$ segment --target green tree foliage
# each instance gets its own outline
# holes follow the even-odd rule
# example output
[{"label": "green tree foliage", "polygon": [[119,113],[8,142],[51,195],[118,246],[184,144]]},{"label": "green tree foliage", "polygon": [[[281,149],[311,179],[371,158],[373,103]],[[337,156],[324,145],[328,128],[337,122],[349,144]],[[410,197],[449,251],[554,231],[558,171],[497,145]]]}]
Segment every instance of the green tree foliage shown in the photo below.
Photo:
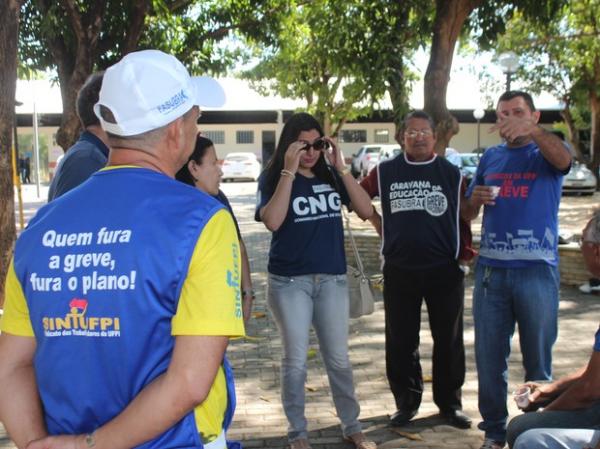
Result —
[{"label": "green tree foliage", "polygon": [[371,112],[374,106],[391,86],[392,98],[400,117],[408,108],[408,83],[410,76],[407,66],[413,53],[421,41],[417,28],[407,29],[415,20],[421,20],[423,16],[414,14],[412,8],[418,2],[374,1],[349,0],[343,2],[335,0],[315,0],[310,2],[295,4],[272,32],[272,44],[267,50],[260,46],[260,63],[245,74],[259,90],[274,92],[285,97],[298,98],[306,100],[306,109],[318,117],[327,132],[335,135],[346,121]]},{"label": "green tree foliage", "polygon": [[94,71],[106,68],[128,53],[141,48],[158,48],[178,56],[195,72],[222,72],[241,56],[242,51],[219,45],[224,38],[231,35],[233,30],[242,30],[253,39],[265,39],[262,24],[267,23],[271,17],[285,10],[283,1],[277,0],[126,0],[26,0],[22,8],[23,26],[19,41],[19,50],[21,65],[35,70],[57,69],[63,104],[63,117],[56,141],[65,149],[73,143],[79,131],[79,122],[75,113],[75,100],[77,92],[87,77]]},{"label": "green tree foliage", "polygon": [[474,38],[482,49],[496,48],[496,37],[505,31],[507,22],[517,11],[537,26],[543,26],[556,15],[567,0],[485,0],[435,0],[435,17],[432,30],[432,39],[429,64],[425,76],[424,91],[425,109],[436,120],[437,132],[436,152],[443,154],[452,136],[458,132],[458,124],[448,111],[446,104],[446,92],[456,43],[459,38]]},{"label": "green tree foliage", "polygon": [[17,66],[17,38],[19,26],[19,12],[21,4],[21,0],[3,0],[0,4],[0,60],[2,64],[0,68],[0,230],[0,308],[4,302],[4,283],[12,253],[13,246],[16,233],[14,207],[13,174],[12,166],[15,161],[12,156],[13,139],[12,138],[14,122]]},{"label": "green tree foliage", "polygon": [[521,14],[516,15],[508,24],[505,34],[500,42],[501,48],[512,49],[519,52],[522,64],[517,76],[526,82],[530,90],[537,93],[543,91],[551,92],[562,101],[564,107],[562,115],[569,129],[570,137],[579,159],[583,160],[583,145],[579,138],[579,129],[589,129],[591,121],[591,151],[593,156],[590,165],[596,174],[600,160],[600,0],[571,0],[568,5],[563,6],[558,15],[545,23],[542,28],[531,23],[531,19]]}]

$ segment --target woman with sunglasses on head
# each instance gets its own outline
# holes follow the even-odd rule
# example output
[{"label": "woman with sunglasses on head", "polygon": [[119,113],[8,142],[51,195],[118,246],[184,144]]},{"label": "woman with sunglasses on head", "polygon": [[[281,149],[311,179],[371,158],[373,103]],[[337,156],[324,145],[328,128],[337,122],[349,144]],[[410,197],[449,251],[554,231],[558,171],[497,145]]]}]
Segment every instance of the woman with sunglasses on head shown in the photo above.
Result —
[{"label": "woman with sunglasses on head", "polygon": [[242,309],[244,323],[247,323],[250,317],[254,295],[250,273],[250,267],[247,252],[239,228],[237,221],[230,204],[224,193],[219,188],[222,172],[216,155],[216,151],[213,142],[209,139],[198,134],[195,147],[187,163],[176,173],[176,179],[180,181],[195,187],[204,192],[212,196],[225,205],[232,215],[237,231],[240,248],[242,272],[241,283]]},{"label": "woman with sunglasses on head", "polygon": [[283,128],[275,153],[259,179],[257,208],[255,218],[273,232],[268,263],[268,302],[282,337],[283,349],[281,372],[282,402],[289,424],[288,435],[291,449],[310,449],[307,437],[307,421],[305,415],[305,395],[306,363],[311,323],[315,328],[344,437],[355,444],[358,449],[375,449],[375,443],[366,440],[358,420],[360,408],[355,396],[351,366],[348,356],[348,316],[349,312],[343,227],[341,215],[342,204],[349,206],[363,219],[369,218],[373,207],[368,196],[351,175],[345,164],[343,155],[334,140],[325,136],[319,123],[309,113],[297,113],[290,117]]}]

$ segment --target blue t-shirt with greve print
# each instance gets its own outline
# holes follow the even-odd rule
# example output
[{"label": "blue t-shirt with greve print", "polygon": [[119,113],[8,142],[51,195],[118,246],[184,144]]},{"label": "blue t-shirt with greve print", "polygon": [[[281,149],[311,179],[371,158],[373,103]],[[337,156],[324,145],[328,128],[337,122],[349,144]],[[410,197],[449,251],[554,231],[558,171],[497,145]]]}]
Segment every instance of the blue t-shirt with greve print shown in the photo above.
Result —
[{"label": "blue t-shirt with greve print", "polygon": [[600,352],[600,328],[599,328],[595,335],[594,351],[596,352]]},{"label": "blue t-shirt with greve print", "polygon": [[[283,276],[296,276],[310,274],[346,274],[343,227],[341,206],[350,202],[341,180],[337,178],[341,192],[336,191],[330,184],[315,177],[309,178],[297,173],[293,182],[289,206],[285,220],[277,231],[273,232],[269,254],[268,271],[273,274]],[[259,219],[258,211],[269,202],[273,193],[267,187],[263,176],[259,179],[256,218]]]},{"label": "blue t-shirt with greve print", "polygon": [[558,213],[563,173],[550,164],[543,156],[536,144],[532,143],[518,148],[509,148],[504,144],[486,150],[480,161],[476,174],[466,195],[470,197],[475,185],[499,186],[500,190],[494,205],[484,206],[479,261],[484,265],[505,268],[517,268],[543,263],[555,266],[558,264]]}]

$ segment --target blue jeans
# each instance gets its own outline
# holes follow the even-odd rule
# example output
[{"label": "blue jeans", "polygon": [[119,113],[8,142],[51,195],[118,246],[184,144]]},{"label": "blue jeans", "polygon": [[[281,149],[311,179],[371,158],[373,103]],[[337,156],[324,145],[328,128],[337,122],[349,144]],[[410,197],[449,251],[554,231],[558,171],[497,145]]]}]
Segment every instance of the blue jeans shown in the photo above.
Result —
[{"label": "blue jeans", "polygon": [[600,429],[600,401],[596,401],[593,405],[585,409],[569,410],[546,410],[538,412],[529,412],[515,417],[509,422],[507,430],[507,442],[511,448],[516,440],[521,434],[531,429],[538,428],[559,428],[578,429],[587,428]]},{"label": "blue jeans", "polygon": [[305,384],[307,371],[306,362],[311,322],[315,329],[328,377],[337,414],[341,421],[343,434],[347,436],[361,431],[361,425],[358,419],[360,408],[355,396],[351,364],[348,355],[348,321],[349,317],[348,294],[346,275],[335,275],[321,274],[287,277],[269,274],[268,285],[268,303],[273,314],[282,338],[283,352],[281,368],[282,401],[284,410],[289,423],[288,436],[290,441],[307,437],[307,421],[305,415]]},{"label": "blue jeans", "polygon": [[600,441],[600,430],[586,429],[532,429],[522,434],[516,441],[514,449],[582,449],[586,447],[594,448],[596,444]]},{"label": "blue jeans", "polygon": [[478,262],[475,272],[475,285],[473,297],[473,310],[475,329],[475,348],[478,377],[478,392],[479,410],[483,419],[479,426],[487,438],[504,442],[506,437],[508,361],[510,353],[510,344],[516,323],[518,323],[520,344],[525,372],[525,380],[550,380],[552,376],[552,348],[557,336],[559,273],[557,268],[546,264],[538,264],[521,268],[498,268],[486,266]]}]

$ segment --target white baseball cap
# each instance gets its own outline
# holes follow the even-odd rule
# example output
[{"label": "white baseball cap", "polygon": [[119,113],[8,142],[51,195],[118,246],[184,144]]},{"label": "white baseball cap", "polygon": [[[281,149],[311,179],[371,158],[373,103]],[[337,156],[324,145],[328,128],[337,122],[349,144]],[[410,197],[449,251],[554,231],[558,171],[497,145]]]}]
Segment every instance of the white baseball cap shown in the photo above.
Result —
[{"label": "white baseball cap", "polygon": [[[157,50],[144,50],[130,53],[105,71],[98,101],[94,106],[94,110],[104,130],[112,134],[122,136],[132,136],[159,128],[182,116],[194,106],[219,107],[225,103],[225,92],[217,81],[208,77],[191,77],[182,63],[173,56]],[[116,123],[108,122],[101,117],[100,106],[108,108],[113,115]]]}]

